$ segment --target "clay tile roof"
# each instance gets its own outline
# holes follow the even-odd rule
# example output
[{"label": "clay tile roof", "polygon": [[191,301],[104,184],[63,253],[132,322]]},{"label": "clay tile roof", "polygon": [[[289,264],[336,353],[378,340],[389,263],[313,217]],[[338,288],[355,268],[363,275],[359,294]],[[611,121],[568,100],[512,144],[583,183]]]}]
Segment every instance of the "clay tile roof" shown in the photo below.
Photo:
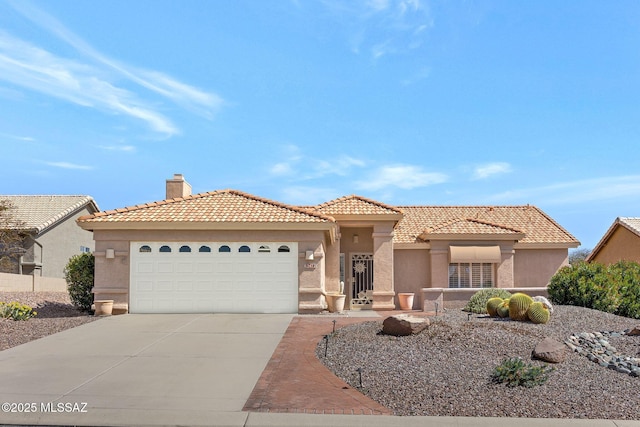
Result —
[{"label": "clay tile roof", "polygon": [[619,217],[619,222],[624,225],[631,231],[635,233],[636,235],[640,236],[640,218],[636,217]]},{"label": "clay tile roof", "polygon": [[424,241],[419,236],[425,237],[425,232],[442,233],[524,233],[525,237],[518,242],[523,243],[558,243],[574,245],[579,241],[537,207],[529,205],[522,206],[401,206],[404,216],[395,229],[394,243],[412,243]]},{"label": "clay tile roof", "polygon": [[251,195],[246,193],[234,190],[220,190],[185,197],[144,204],[112,211],[99,212],[93,215],[80,218],[79,221],[87,223],[114,222],[228,222],[267,223],[279,222],[286,223],[329,223],[335,221],[330,216]]},{"label": "clay tile roof", "polygon": [[350,195],[333,200],[314,207],[314,209],[325,214],[332,215],[398,215],[403,213],[397,208],[357,195]]},{"label": "clay tile roof", "polygon": [[0,195],[0,200],[7,200],[16,208],[11,210],[13,216],[20,224],[20,228],[28,230],[32,230],[39,233],[52,226],[83,208],[87,206],[90,211],[98,211],[99,209],[92,197],[84,195]]},{"label": "clay tile roof", "polygon": [[470,218],[458,218],[429,228],[424,231],[423,235],[448,234],[520,234],[520,231],[513,228],[501,225]]}]

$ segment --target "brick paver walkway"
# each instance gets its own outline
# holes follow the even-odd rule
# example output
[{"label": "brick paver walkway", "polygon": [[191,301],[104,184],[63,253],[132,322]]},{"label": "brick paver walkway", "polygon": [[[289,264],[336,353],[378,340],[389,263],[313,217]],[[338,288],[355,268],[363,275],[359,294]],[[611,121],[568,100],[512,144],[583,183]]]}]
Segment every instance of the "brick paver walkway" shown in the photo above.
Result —
[{"label": "brick paver walkway", "polygon": [[373,320],[378,320],[382,318],[354,318],[333,316],[321,317],[309,317],[299,316],[294,318],[267,365],[244,407],[244,411],[263,412],[281,412],[335,414],[393,414],[390,410],[367,397],[334,375],[316,358],[315,350],[319,341],[333,330],[333,320],[336,319],[336,329],[350,324]]}]

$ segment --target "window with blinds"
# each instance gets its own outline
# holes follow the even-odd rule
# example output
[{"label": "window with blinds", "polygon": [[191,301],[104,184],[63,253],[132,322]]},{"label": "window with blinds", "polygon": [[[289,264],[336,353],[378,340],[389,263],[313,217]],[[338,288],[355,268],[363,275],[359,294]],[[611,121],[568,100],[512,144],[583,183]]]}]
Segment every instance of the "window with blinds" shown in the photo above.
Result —
[{"label": "window with blinds", "polygon": [[494,286],[494,263],[453,263],[449,265],[449,288],[490,288]]}]

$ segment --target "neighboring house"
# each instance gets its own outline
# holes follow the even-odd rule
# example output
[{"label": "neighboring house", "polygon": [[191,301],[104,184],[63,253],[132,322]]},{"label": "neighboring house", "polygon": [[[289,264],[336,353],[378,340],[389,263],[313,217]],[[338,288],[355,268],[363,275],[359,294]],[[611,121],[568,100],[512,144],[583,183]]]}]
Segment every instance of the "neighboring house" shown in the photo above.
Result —
[{"label": "neighboring house", "polygon": [[93,231],[96,244],[96,272],[94,292],[96,299],[114,299],[116,312],[319,312],[326,307],[325,294],[340,291],[342,281],[349,304],[354,308],[367,306],[381,310],[395,309],[397,292],[420,292],[422,288],[546,287],[553,274],[568,262],[568,249],[580,245],[575,238],[538,208],[531,206],[391,206],[358,196],[347,196],[313,207],[292,206],[233,190],[225,190],[191,195],[191,188],[181,175],[167,181],[167,200],[94,214],[80,218],[78,222],[83,229]]},{"label": "neighboring house", "polygon": [[634,217],[618,217],[613,223],[590,254],[585,259],[586,262],[596,262],[604,264],[610,264],[615,263],[621,260],[640,262],[640,218]]},{"label": "neighboring house", "polygon": [[58,278],[64,278],[64,268],[72,256],[84,252],[92,252],[94,247],[93,234],[78,227],[76,221],[79,217],[97,213],[99,208],[90,196],[64,195],[0,195],[0,200],[7,200],[13,205],[12,214],[21,224],[21,229],[27,236],[23,242],[24,253],[15,265],[13,273]]}]

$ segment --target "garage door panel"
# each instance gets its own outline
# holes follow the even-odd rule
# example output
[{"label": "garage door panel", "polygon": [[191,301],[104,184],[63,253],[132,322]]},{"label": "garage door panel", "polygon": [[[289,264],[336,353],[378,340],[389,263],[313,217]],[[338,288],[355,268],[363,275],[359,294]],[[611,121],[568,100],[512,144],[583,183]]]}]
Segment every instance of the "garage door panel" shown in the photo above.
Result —
[{"label": "garage door panel", "polygon": [[182,261],[177,263],[177,265],[176,272],[180,274],[190,274],[194,272],[195,270],[194,263],[192,262],[186,262]]},{"label": "garage door panel", "polygon": [[209,291],[211,294],[214,289],[214,284],[212,280],[205,281],[201,281],[201,280],[196,282],[195,286],[195,290],[198,291]]},{"label": "garage door panel", "polygon": [[194,290],[194,286],[192,281],[178,281],[176,290],[179,291],[192,291]]},{"label": "garage door panel", "polygon": [[164,261],[160,262],[157,262],[157,269],[158,273],[172,273],[174,269],[174,264],[171,262]]},{"label": "garage door panel", "polygon": [[234,273],[252,273],[253,271],[253,262],[247,260],[243,260],[241,261],[237,261],[234,263],[234,267],[233,269]]},{"label": "garage door panel", "polygon": [[158,292],[167,291],[172,291],[173,289],[173,281],[163,280],[159,281],[157,281],[155,288],[154,286],[154,291],[160,291]]},{"label": "garage door panel", "polygon": [[135,269],[136,273],[140,274],[153,273],[154,269],[154,263],[145,261],[146,262],[141,262],[137,264]]},{"label": "garage door panel", "polygon": [[[187,242],[161,243],[135,242],[131,244],[131,312],[217,312],[240,313],[297,313],[298,295],[298,264],[296,243],[257,243]],[[284,245],[291,249],[290,253],[277,252],[277,248]],[[159,247],[170,246],[172,252],[158,253]],[[190,246],[193,252],[178,252],[181,246]],[[138,252],[143,245],[148,245],[152,251]],[[198,252],[203,245],[211,248],[211,252]],[[229,246],[230,252],[218,252],[219,247]],[[238,252],[242,246],[248,247],[250,252]]]}]

